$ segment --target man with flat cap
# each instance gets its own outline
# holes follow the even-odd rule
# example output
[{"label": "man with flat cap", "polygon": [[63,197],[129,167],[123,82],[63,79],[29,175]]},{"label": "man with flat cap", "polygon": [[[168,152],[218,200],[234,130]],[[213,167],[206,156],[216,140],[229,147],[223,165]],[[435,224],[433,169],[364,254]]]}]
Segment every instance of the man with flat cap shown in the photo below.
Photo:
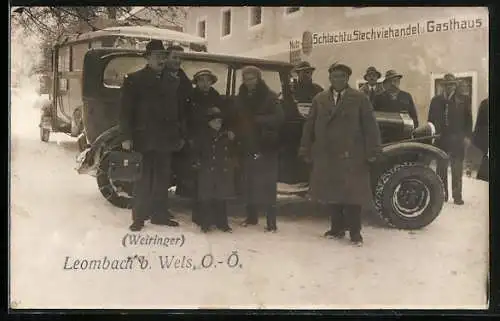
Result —
[{"label": "man with flat cap", "polygon": [[298,80],[296,87],[295,86],[294,99],[299,103],[311,103],[315,95],[323,91],[322,87],[312,81],[312,76],[315,70],[315,68],[311,66],[309,62],[305,61],[302,61],[295,66],[294,70],[297,74]]},{"label": "man with flat cap", "polygon": [[363,242],[361,234],[361,206],[370,204],[372,197],[370,181],[370,163],[376,160],[380,152],[380,133],[371,104],[366,96],[362,93],[349,87],[348,82],[352,71],[348,66],[341,64],[334,64],[328,69],[331,87],[319,94],[313,99],[312,107],[305,124],[299,152],[308,162],[312,162],[312,172],[310,180],[310,195],[312,200],[325,204],[331,214],[331,228],[324,236],[342,239],[345,235],[345,230],[349,229],[351,242],[356,245],[361,246]]},{"label": "man with flat cap", "polygon": [[417,111],[411,94],[400,89],[400,83],[403,76],[394,70],[390,70],[386,72],[383,84],[385,91],[375,97],[373,106],[376,111],[392,112],[397,113],[408,113],[412,120],[415,128],[419,126]]},{"label": "man with flat cap", "polygon": [[443,78],[443,93],[432,98],[429,109],[428,118],[429,124],[435,133],[441,136],[435,140],[435,145],[449,154],[449,161],[439,163],[437,167],[437,172],[443,182],[445,189],[445,200],[448,201],[448,167],[451,166],[452,190],[452,194],[455,204],[460,205],[464,204],[462,196],[462,185],[463,167],[465,152],[465,145],[469,143],[472,135],[472,122],[471,101],[469,97],[462,94],[457,91],[458,81],[453,74],[446,74]]},{"label": "man with flat cap", "polygon": [[373,106],[375,97],[383,92],[384,88],[382,84],[377,82],[381,78],[381,74],[375,67],[371,66],[365,72],[364,78],[367,82],[359,90],[364,93],[369,97],[370,101]]},{"label": "man with flat cap", "polygon": [[121,112],[119,120],[119,127],[125,139],[122,144],[123,150],[133,150],[142,153],[142,174],[140,179],[135,182],[131,230],[138,231],[142,229],[146,220],[150,218],[152,224],[172,226],[178,226],[178,223],[172,220],[168,208],[168,190],[170,186],[172,153],[179,150],[184,145],[179,114],[179,102],[178,91],[180,83],[179,77],[170,72],[165,72],[165,64],[173,54],[170,50],[166,50],[160,40],[152,40],[147,44],[145,55],[147,64],[144,68],[125,77],[122,89]]}]

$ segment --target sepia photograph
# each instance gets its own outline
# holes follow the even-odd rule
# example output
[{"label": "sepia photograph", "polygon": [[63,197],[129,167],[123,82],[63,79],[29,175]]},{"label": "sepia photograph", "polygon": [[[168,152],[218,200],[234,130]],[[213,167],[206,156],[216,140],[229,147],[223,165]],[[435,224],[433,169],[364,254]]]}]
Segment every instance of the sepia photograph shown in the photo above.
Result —
[{"label": "sepia photograph", "polygon": [[387,7],[113,6],[28,6],[10,7],[9,246],[9,308],[14,310],[33,309],[195,309],[321,309],[488,309],[489,293],[489,13],[487,7]]}]

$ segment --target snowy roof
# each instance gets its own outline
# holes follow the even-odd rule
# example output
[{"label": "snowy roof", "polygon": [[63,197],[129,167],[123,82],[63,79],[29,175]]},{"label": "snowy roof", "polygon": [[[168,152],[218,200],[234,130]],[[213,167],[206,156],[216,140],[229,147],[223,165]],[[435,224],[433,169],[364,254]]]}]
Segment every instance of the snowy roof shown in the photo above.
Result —
[{"label": "snowy roof", "polygon": [[168,29],[154,27],[152,26],[118,26],[114,27],[109,27],[101,30],[101,31],[114,33],[129,37],[146,37],[163,40],[183,42],[190,42],[195,43],[206,44],[206,40],[203,38],[181,32]]},{"label": "snowy roof", "polygon": [[158,39],[164,41],[169,41],[181,43],[194,43],[202,45],[207,45],[206,39],[181,32],[163,28],[159,28],[151,26],[115,26],[92,32],[81,34],[75,37],[68,37],[67,41],[78,41],[107,36],[120,36],[136,38]]}]

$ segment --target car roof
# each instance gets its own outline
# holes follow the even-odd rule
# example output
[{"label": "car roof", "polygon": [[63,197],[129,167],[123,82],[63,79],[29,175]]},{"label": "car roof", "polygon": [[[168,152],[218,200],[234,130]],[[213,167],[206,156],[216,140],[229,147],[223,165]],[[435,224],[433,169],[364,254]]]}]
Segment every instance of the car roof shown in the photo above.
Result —
[{"label": "car roof", "polygon": [[[274,69],[278,68],[291,69],[294,67],[291,63],[277,60],[272,60],[250,57],[222,54],[218,54],[202,52],[180,52],[179,54],[180,58],[188,58],[194,60],[223,63],[232,65],[238,67],[252,65]],[[99,52],[102,52],[102,56],[117,55],[121,53],[128,53],[140,55],[145,53],[143,50],[117,48],[96,48],[90,50],[95,51],[95,54],[99,55]]]}]

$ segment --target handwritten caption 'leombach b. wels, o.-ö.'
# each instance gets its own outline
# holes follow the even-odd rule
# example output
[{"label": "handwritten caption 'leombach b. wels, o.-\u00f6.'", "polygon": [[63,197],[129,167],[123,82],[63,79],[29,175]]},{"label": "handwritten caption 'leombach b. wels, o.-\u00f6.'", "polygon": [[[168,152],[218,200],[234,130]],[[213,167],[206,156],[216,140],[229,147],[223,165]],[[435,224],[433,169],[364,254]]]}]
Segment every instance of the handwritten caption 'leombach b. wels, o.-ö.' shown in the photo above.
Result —
[{"label": "handwritten caption 'leombach b. wels, o.-\u00f6.'", "polygon": [[179,236],[171,237],[161,236],[157,234],[152,235],[146,234],[141,234],[129,233],[124,235],[122,239],[122,247],[146,247],[150,246],[155,247],[157,246],[162,247],[182,247],[185,242],[185,237],[183,233]]},{"label": "handwritten caption 'leombach b. wels, o.-\u00f6.'", "polygon": [[172,270],[183,270],[187,271],[196,270],[213,270],[218,268],[241,269],[243,266],[237,251],[232,251],[230,255],[216,256],[210,253],[195,257],[183,255],[159,255],[151,258],[143,255],[136,255],[118,258],[105,256],[98,258],[77,258],[66,256],[63,268],[64,270],[81,271],[106,271],[149,270],[154,268],[158,268],[165,271]]}]

